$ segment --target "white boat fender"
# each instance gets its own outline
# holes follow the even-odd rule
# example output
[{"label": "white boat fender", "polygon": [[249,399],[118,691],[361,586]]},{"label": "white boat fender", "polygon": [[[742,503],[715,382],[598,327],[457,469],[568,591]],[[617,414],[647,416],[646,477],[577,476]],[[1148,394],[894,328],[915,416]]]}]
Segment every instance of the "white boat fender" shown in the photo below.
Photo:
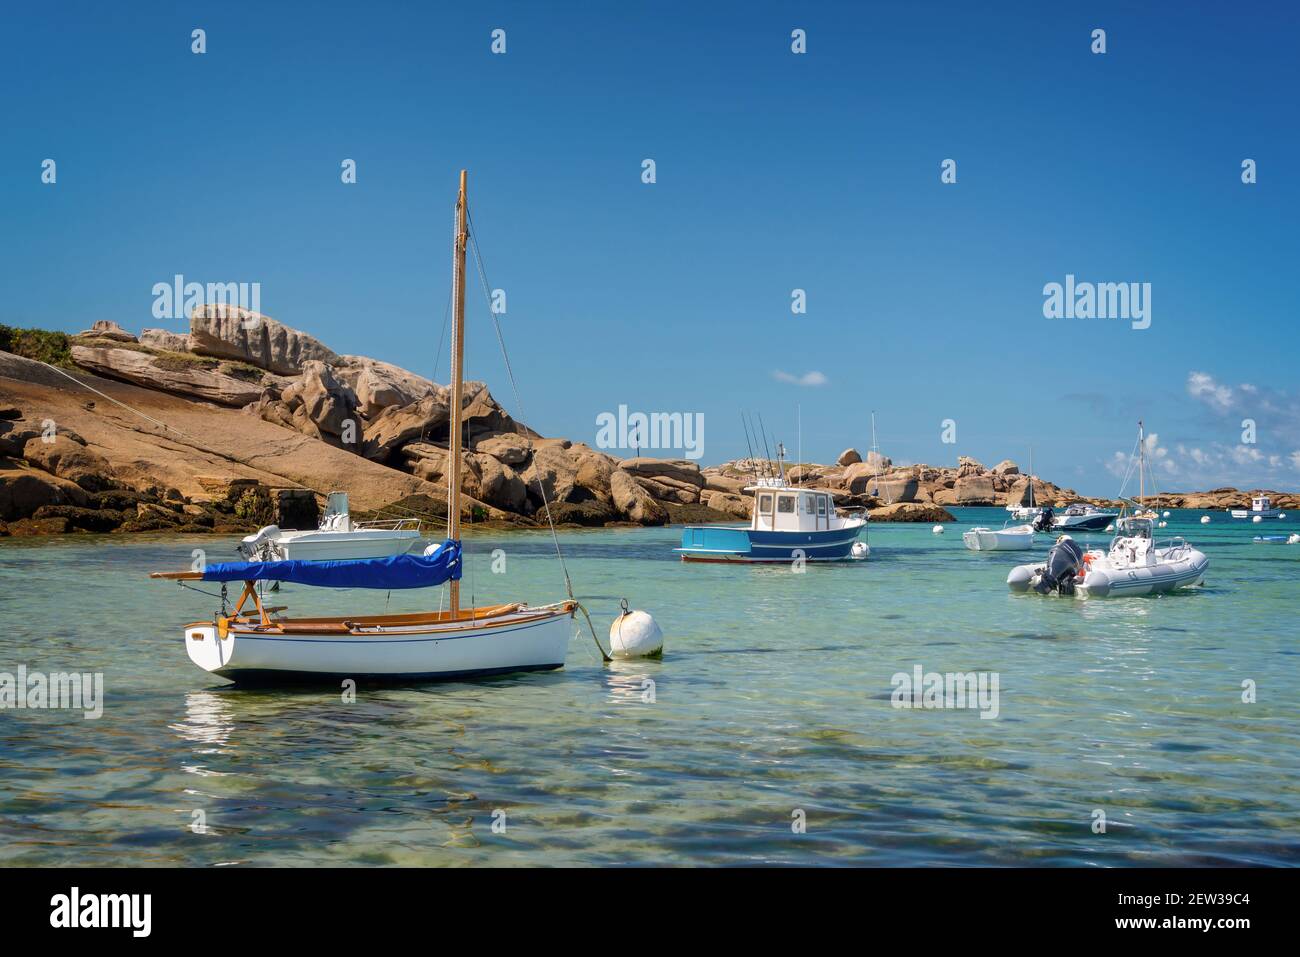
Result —
[{"label": "white boat fender", "polygon": [[1209,524],[1211,520],[1209,515],[1203,515],[1200,520],[1200,524]]},{"label": "white boat fender", "polygon": [[854,543],[851,549],[851,558],[861,560],[868,558],[870,551],[868,544],[864,542],[859,541]]},{"label": "white boat fender", "polygon": [[612,623],[609,634],[611,653],[615,658],[624,658],[661,657],[663,650],[663,632],[650,614],[641,610],[628,610],[627,599],[622,599],[621,604],[622,613]]},{"label": "white boat fender", "polygon": [[937,524],[932,527],[932,534],[940,535],[944,533],[944,526],[940,524]]}]

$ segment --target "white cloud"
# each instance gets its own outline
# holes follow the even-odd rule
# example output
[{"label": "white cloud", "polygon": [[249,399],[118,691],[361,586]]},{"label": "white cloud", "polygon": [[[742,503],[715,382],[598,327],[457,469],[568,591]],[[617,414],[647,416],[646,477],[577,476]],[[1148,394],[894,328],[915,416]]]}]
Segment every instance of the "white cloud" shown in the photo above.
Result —
[{"label": "white cloud", "polygon": [[[1220,384],[1209,374],[1203,372],[1193,371],[1188,374],[1187,385],[1187,392],[1194,398],[1207,403],[1220,412],[1227,412],[1232,409],[1234,402],[1234,393],[1230,387]],[[1254,391],[1253,387],[1248,387],[1250,391]]]},{"label": "white cloud", "polygon": [[774,378],[779,381],[802,386],[815,387],[825,385],[830,381],[824,374],[818,371],[810,371],[802,375],[795,375],[781,370],[777,370],[772,373]]}]

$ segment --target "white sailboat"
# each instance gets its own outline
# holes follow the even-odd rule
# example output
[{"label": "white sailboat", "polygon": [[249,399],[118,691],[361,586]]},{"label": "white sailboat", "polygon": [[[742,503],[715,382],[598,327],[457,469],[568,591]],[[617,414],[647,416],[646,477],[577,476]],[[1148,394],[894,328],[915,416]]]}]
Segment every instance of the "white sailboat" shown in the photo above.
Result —
[{"label": "white sailboat", "polygon": [[[461,171],[453,259],[453,312],[450,420],[449,519],[447,540],[421,555],[401,554],[388,557],[325,562],[292,560],[211,564],[198,571],[154,573],[155,578],[223,582],[222,610],[210,621],[193,622],[184,627],[184,643],[191,660],[205,671],[239,682],[339,679],[427,680],[562,668],[578,604],[569,589],[569,598],[538,607],[519,602],[474,608],[461,608],[460,484],[462,448],[465,259],[468,242],[467,172]],[[286,581],[323,587],[386,589],[448,585],[448,607],[444,610],[397,615],[359,613],[332,617],[287,618],[263,604],[255,583],[262,581]],[[243,582],[243,591],[233,611],[227,611],[224,595],[227,582]]]},{"label": "white sailboat", "polygon": [[1029,498],[1029,505],[1017,504],[1009,504],[1005,507],[1013,519],[1020,522],[1033,522],[1043,512],[1043,508],[1037,505],[1035,500],[1034,489],[1033,451],[1031,446],[1030,451]]}]

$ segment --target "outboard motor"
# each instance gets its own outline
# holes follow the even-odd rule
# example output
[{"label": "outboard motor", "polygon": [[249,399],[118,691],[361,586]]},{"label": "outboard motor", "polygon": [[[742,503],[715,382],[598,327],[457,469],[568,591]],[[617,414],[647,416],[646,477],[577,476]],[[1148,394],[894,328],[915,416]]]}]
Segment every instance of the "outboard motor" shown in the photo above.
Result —
[{"label": "outboard motor", "polygon": [[1074,579],[1084,564],[1084,553],[1079,544],[1069,537],[1063,537],[1048,553],[1045,567],[1034,584],[1035,590],[1041,594],[1048,594],[1054,590],[1063,595],[1072,595],[1074,591]]},{"label": "outboard motor", "polygon": [[1051,527],[1054,520],[1054,513],[1052,507],[1044,507],[1040,512],[1039,516],[1034,520],[1033,525],[1035,531],[1042,532],[1048,531]]},{"label": "outboard motor", "polygon": [[274,524],[260,528],[257,533],[244,537],[237,549],[246,561],[264,561],[271,560],[275,547],[275,541],[280,535],[280,528]]}]

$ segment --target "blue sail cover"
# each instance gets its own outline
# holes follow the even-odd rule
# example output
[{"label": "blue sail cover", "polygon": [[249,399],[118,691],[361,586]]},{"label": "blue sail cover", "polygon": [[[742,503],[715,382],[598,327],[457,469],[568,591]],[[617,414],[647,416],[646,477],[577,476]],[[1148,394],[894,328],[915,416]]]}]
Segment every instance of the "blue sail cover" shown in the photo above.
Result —
[{"label": "blue sail cover", "polygon": [[461,542],[448,539],[429,556],[406,554],[385,558],[315,561],[297,560],[258,562],[238,562],[212,563],[205,567],[202,580],[213,582],[251,581],[276,581],[324,587],[347,588],[404,589],[437,586],[449,580],[460,580],[462,571]]}]

